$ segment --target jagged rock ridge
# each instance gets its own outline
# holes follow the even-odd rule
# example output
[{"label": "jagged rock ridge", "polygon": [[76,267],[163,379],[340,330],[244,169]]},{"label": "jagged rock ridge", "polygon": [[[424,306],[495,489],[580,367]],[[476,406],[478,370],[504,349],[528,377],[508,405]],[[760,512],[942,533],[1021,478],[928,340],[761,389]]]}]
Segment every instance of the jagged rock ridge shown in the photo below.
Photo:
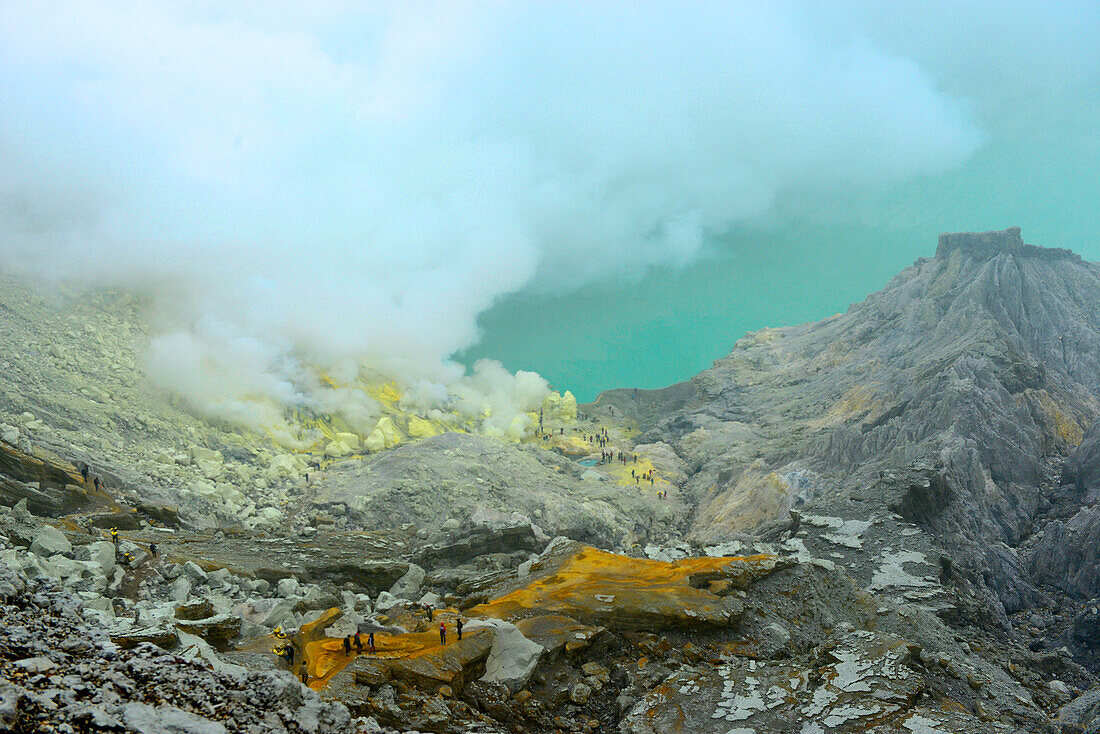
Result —
[{"label": "jagged rock ridge", "polygon": [[[878,292],[841,314],[817,323],[755,332],[738,341],[730,354],[686,384],[659,391],[610,391],[597,402],[639,418],[643,444],[667,443],[692,471],[686,484],[697,507],[691,534],[709,542],[772,520],[785,520],[788,509],[802,507],[844,518],[876,517],[881,528],[911,522],[928,531],[932,545],[921,552],[938,554],[969,580],[978,596],[986,587],[996,594],[990,601],[1000,617],[1041,602],[1040,585],[1050,580],[1049,570],[1038,578],[1029,573],[1028,546],[1052,512],[1080,500],[1080,492],[1061,488],[1062,467],[1100,411],[1100,268],[1069,251],[1023,244],[1018,227],[1003,232],[942,234],[935,258],[920,259]],[[682,405],[669,416],[649,406],[674,400]]]}]

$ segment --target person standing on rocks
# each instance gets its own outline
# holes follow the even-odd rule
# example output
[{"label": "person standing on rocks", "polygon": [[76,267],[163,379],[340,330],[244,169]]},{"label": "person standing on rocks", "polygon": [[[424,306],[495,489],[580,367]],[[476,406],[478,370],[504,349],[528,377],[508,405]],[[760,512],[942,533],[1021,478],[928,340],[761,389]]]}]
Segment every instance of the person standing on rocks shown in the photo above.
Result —
[{"label": "person standing on rocks", "polygon": [[119,539],[119,535],[117,527],[112,527],[110,533],[112,542],[117,546]]},{"label": "person standing on rocks", "polygon": [[94,487],[97,492],[99,492],[101,488],[102,484],[99,476],[97,475],[94,479]]},{"label": "person standing on rocks", "polygon": [[440,637],[441,645],[446,645],[446,628],[445,623],[441,621],[439,627],[439,633]]},{"label": "person standing on rocks", "polygon": [[89,467],[87,463],[83,463],[80,472],[84,484],[87,484],[89,473]]},{"label": "person standing on rocks", "polygon": [[368,645],[372,654],[376,653],[374,634],[373,630],[368,636]]},{"label": "person standing on rocks", "polygon": [[351,636],[349,635],[343,639],[343,645],[345,656],[350,656],[351,652]]},{"label": "person standing on rocks", "polygon": [[354,636],[354,644],[356,648],[357,654],[362,654],[363,649],[360,634],[357,630]]},{"label": "person standing on rocks", "polygon": [[459,617],[456,621],[456,626],[457,638],[460,642],[462,638],[463,628],[463,620]]},{"label": "person standing on rocks", "polygon": [[151,543],[149,547],[151,556],[156,557],[158,551],[156,543]]}]

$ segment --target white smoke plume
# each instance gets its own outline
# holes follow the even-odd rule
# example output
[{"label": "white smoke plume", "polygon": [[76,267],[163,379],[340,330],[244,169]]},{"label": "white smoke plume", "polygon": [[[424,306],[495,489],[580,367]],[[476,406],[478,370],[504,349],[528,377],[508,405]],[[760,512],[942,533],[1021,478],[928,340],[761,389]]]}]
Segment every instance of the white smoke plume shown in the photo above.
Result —
[{"label": "white smoke plume", "polygon": [[957,166],[983,143],[963,101],[946,95],[917,64],[880,48],[844,24],[819,24],[812,13],[777,3],[308,3],[160,2],[113,0],[7,0],[0,16],[0,264],[47,275],[143,291],[153,296],[164,326],[149,358],[150,375],[212,418],[294,433],[279,417],[287,407],[340,412],[367,431],[379,415],[377,403],[351,385],[365,373],[398,379],[407,404],[422,412],[460,409],[504,436],[521,428],[513,419],[536,407],[548,388],[539,377],[482,364],[468,377],[449,357],[478,340],[476,317],[502,296],[524,288],[569,289],[601,279],[636,277],[653,266],[683,265],[707,255],[709,241],[741,222],[766,215],[780,197],[849,188],[870,189]]}]

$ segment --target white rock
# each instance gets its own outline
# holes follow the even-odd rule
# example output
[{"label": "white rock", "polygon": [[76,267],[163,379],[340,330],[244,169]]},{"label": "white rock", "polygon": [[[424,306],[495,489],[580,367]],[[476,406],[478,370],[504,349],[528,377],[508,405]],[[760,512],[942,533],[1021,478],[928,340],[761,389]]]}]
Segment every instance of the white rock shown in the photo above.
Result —
[{"label": "white rock", "polygon": [[354,635],[358,630],[359,624],[365,619],[353,610],[345,609],[342,617],[324,630],[324,634],[329,637],[336,638],[342,638],[350,635]]},{"label": "white rock", "polygon": [[358,450],[360,446],[360,440],[358,435],[348,432],[340,432],[336,434],[336,440],[343,444],[351,450]]},{"label": "white rock", "polygon": [[434,608],[438,608],[442,603],[442,598],[440,595],[433,592],[427,592],[417,602],[420,606],[428,605]]},{"label": "white rock", "polygon": [[288,454],[281,454],[275,456],[268,465],[268,469],[271,474],[291,476],[296,475],[305,469],[305,462],[300,458],[296,456]]},{"label": "white rock", "polygon": [[395,596],[407,599],[415,599],[419,593],[421,585],[426,575],[424,569],[414,564],[410,564],[407,572],[391,588],[389,592]]},{"label": "white rock", "polygon": [[222,456],[220,452],[202,447],[195,446],[190,449],[190,455],[196,462],[203,461],[217,463],[222,463]]},{"label": "white rock", "polygon": [[206,581],[208,578],[208,574],[193,561],[187,561],[183,566],[183,570],[184,574],[197,581]]},{"label": "white rock", "polygon": [[192,587],[191,581],[185,576],[181,575],[171,584],[170,591],[170,598],[176,602],[184,602],[189,598]]},{"label": "white rock", "polygon": [[49,657],[38,657],[28,658],[17,661],[14,665],[31,674],[38,674],[47,672],[58,667]]},{"label": "white rock", "polygon": [[464,627],[464,632],[480,629],[492,629],[494,636],[493,645],[486,663],[486,671],[480,680],[492,683],[505,683],[514,691],[524,686],[537,665],[544,648],[540,645],[526,638],[515,625],[502,620],[490,619],[478,619],[468,622]]},{"label": "white rock", "polygon": [[276,524],[282,520],[284,516],[282,511],[274,507],[266,507],[258,511],[257,515],[257,519],[261,521],[265,524]]},{"label": "white rock", "polygon": [[199,637],[194,635],[177,630],[180,644],[173,654],[188,660],[200,660],[208,665],[217,672],[222,672],[238,674],[243,674],[249,672],[244,667],[223,662],[215,653],[212,647]]},{"label": "white rock", "polygon": [[122,709],[122,720],[129,731],[141,732],[145,734],[227,734],[223,724],[200,717],[170,705],[164,705],[157,707],[137,702],[129,702]]},{"label": "white rock", "polygon": [[86,546],[89,559],[92,563],[98,564],[100,571],[100,575],[107,576],[113,572],[116,564],[115,551],[114,545],[108,541],[97,541]]},{"label": "white rock", "polygon": [[72,546],[62,532],[53,526],[45,525],[34,539],[30,547],[31,552],[45,557],[72,552]]},{"label": "white rock", "polygon": [[300,584],[296,578],[291,577],[289,578],[284,578],[279,580],[277,586],[277,591],[278,595],[285,598],[298,595],[300,590]]},{"label": "white rock", "polygon": [[350,453],[350,448],[342,442],[338,441],[331,441],[326,447],[324,452],[326,456],[336,458],[346,456]]},{"label": "white rock", "polygon": [[208,479],[212,479],[217,478],[221,474],[223,467],[221,463],[212,461],[202,460],[196,460],[195,463],[200,472]]},{"label": "white rock", "polygon": [[379,595],[374,605],[375,611],[379,612],[383,612],[387,611],[393,607],[401,604],[403,600],[399,599],[390,592],[383,591]]},{"label": "white rock", "polygon": [[18,444],[20,435],[19,431],[16,427],[6,424],[0,424],[0,439],[9,444],[14,445]]},{"label": "white rock", "polygon": [[376,428],[371,433],[364,441],[364,445],[367,450],[373,452],[379,452],[385,448],[385,436],[380,430]]},{"label": "white rock", "polygon": [[66,580],[68,584],[79,580],[92,564],[86,564],[80,561],[70,559],[63,555],[57,554],[48,559],[60,577]]}]

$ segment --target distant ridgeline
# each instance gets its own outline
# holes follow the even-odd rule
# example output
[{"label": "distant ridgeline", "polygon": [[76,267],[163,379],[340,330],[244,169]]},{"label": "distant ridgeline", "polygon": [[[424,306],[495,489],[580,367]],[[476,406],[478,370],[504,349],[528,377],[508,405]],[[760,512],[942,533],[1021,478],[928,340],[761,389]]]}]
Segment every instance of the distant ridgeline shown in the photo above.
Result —
[{"label": "distant ridgeline", "polygon": [[978,259],[992,259],[1004,253],[1022,257],[1050,260],[1070,259],[1080,261],[1081,257],[1070,250],[1062,248],[1042,247],[1023,243],[1020,227],[1012,227],[1005,230],[979,233],[948,233],[940,234],[936,257],[944,259],[952,250],[958,250],[965,254]]}]

